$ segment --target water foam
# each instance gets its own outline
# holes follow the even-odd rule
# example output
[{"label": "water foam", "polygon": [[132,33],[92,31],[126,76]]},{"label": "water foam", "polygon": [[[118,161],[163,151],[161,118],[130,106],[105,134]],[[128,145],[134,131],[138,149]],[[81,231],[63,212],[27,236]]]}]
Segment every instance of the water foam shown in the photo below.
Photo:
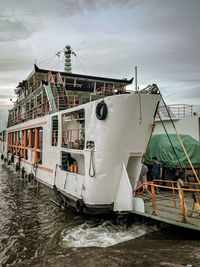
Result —
[{"label": "water foam", "polygon": [[109,221],[98,223],[93,222],[87,221],[80,225],[74,227],[70,229],[63,230],[62,234],[62,238],[61,247],[89,247],[93,246],[100,247],[106,247],[114,245],[123,242],[131,240],[146,234],[157,230],[156,226],[148,226],[144,224],[133,224],[128,227],[119,225],[115,225]]}]

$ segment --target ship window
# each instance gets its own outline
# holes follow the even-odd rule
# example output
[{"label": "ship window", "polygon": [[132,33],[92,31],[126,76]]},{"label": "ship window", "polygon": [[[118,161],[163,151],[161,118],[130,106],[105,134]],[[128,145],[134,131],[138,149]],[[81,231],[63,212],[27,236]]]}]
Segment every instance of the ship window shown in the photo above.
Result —
[{"label": "ship window", "polygon": [[35,128],[35,137],[34,148],[35,152],[34,161],[35,163],[42,164],[42,148],[43,134],[43,130],[40,126],[40,128]]},{"label": "ship window", "polygon": [[39,129],[39,146],[38,144],[39,149],[42,149],[43,145],[43,129],[41,126]]},{"label": "ship window", "polygon": [[57,146],[58,144],[58,116],[53,116],[52,119],[52,128],[51,141],[51,145],[53,146]]},{"label": "ship window", "polygon": [[82,150],[84,149],[85,139],[85,111],[83,110],[79,110],[79,111],[68,113],[63,114],[62,117],[62,146],[69,149],[78,149]]},{"label": "ship window", "polygon": [[35,144],[35,129],[31,129],[32,133],[31,138],[31,148],[34,148]]},{"label": "ship window", "polygon": [[85,175],[85,162],[84,155],[75,153],[70,153],[62,151],[61,154],[61,169],[65,171],[71,172],[72,173],[76,173],[81,175]]}]

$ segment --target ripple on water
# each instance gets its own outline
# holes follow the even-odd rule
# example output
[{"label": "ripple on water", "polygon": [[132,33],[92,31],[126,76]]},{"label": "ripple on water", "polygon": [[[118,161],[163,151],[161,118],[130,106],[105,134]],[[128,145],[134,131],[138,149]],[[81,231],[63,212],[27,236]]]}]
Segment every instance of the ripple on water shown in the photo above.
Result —
[{"label": "ripple on water", "polygon": [[138,237],[152,231],[156,231],[156,227],[148,227],[144,225],[133,225],[129,227],[115,225],[110,221],[95,219],[87,220],[69,211],[62,211],[49,201],[48,195],[45,189],[41,188],[39,193],[36,193],[35,189],[32,185],[25,182],[7,168],[0,165],[0,254],[0,265],[15,264],[38,256],[45,255],[50,251],[55,250],[65,247],[86,247],[91,246],[106,247]]}]

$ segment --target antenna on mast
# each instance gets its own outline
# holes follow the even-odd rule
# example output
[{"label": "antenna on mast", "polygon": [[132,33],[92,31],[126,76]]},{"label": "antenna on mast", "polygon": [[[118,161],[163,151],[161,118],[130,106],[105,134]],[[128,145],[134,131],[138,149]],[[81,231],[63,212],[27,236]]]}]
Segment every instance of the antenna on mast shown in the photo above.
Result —
[{"label": "antenna on mast", "polygon": [[65,58],[65,62],[64,71],[70,73],[72,72],[71,61],[71,55],[77,56],[76,55],[72,50],[70,46],[71,45],[66,45],[64,51]]},{"label": "antenna on mast", "polygon": [[138,91],[137,78],[137,66],[135,66],[135,91],[137,92]]}]

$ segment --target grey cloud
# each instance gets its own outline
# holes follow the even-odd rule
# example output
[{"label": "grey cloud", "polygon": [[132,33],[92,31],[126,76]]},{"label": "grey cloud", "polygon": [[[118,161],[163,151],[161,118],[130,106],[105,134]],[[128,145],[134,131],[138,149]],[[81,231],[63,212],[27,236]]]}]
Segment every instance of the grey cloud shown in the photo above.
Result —
[{"label": "grey cloud", "polygon": [[[24,70],[28,70],[33,66],[34,60],[34,52],[32,48],[31,43],[30,41],[22,42],[14,42],[12,41],[8,44],[2,41],[0,48],[0,71],[2,74],[0,75],[1,81],[1,86],[3,81],[4,82],[7,76],[13,76],[10,78],[8,78],[9,82],[13,81],[13,77],[17,78],[16,77],[16,73]],[[16,72],[14,76],[12,72]]]},{"label": "grey cloud", "polygon": [[83,6],[90,10],[92,9],[95,10],[98,8],[96,7],[105,8],[109,8],[114,6],[119,7],[125,9],[130,8],[134,8],[139,4],[143,2],[145,0],[125,0],[127,1],[121,0],[87,0],[83,0],[82,3],[83,3],[82,6]]},{"label": "grey cloud", "polygon": [[16,41],[26,39],[30,37],[35,30],[36,29],[24,21],[20,20],[10,19],[8,16],[6,19],[5,15],[3,18],[0,18],[0,42]]},{"label": "grey cloud", "polygon": [[[97,8],[101,8],[105,9],[110,8],[116,6],[116,7],[125,9],[130,8],[136,8],[134,7],[146,0],[87,0],[61,0],[57,1],[53,0],[37,0],[31,1],[23,0],[17,1],[19,0],[10,0],[5,2],[4,0],[0,0],[0,4],[5,7],[4,12],[12,14],[12,16],[18,15],[23,13],[26,18],[30,17],[35,16],[41,19],[43,15],[50,14],[54,17],[58,15],[67,16],[72,16],[76,14],[82,14],[86,10],[92,11],[93,10],[97,10]],[[14,8],[14,12],[10,11]]]}]

